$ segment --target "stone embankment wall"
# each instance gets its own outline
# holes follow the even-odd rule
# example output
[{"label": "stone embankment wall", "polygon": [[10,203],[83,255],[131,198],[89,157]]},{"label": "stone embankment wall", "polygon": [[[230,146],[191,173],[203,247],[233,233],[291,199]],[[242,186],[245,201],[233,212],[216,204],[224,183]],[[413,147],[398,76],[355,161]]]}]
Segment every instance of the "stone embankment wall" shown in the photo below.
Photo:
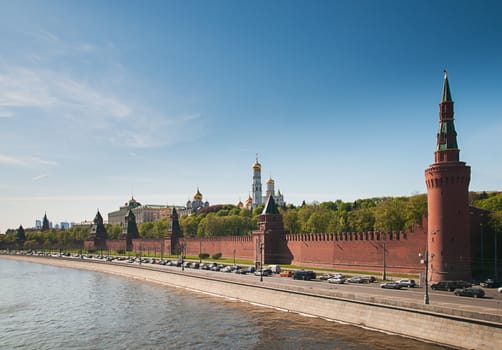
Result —
[{"label": "stone embankment wall", "polygon": [[268,281],[261,283],[255,280],[247,282],[235,279],[225,274],[214,277],[201,271],[199,273],[165,269],[161,271],[154,267],[81,261],[32,257],[7,257],[34,262],[46,263],[59,266],[92,270],[160,284],[184,288],[188,290],[232,298],[279,309],[285,312],[301,313],[369,328],[463,349],[499,350],[502,343],[502,315],[463,310],[459,308],[420,304],[411,300],[397,300],[389,298],[350,293],[335,290],[321,291],[311,287],[286,286]]}]

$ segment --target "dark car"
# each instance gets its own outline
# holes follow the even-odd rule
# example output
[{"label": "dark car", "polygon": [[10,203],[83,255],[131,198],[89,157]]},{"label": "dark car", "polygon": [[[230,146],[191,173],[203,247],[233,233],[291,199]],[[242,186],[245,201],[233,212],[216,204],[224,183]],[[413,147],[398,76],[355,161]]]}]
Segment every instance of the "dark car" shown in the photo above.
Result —
[{"label": "dark car", "polygon": [[260,270],[261,269],[257,270],[253,273],[257,276],[265,276],[269,277],[272,276],[272,270],[270,269],[266,269]]},{"label": "dark car", "polygon": [[486,288],[496,288],[500,286],[500,282],[494,280],[494,279],[489,278],[484,281],[480,283],[480,286]]},{"label": "dark car", "polygon": [[403,287],[403,285],[397,282],[391,281],[387,282],[386,282],[380,285],[381,288],[392,289],[402,289]]},{"label": "dark car", "polygon": [[454,292],[455,295],[460,296],[465,296],[477,298],[480,297],[484,297],[485,294],[483,290],[479,288],[465,288],[461,289],[456,289]]},{"label": "dark car", "polygon": [[431,284],[431,289],[433,290],[450,291],[454,291],[455,289],[467,287],[463,284],[460,284],[456,281],[440,281],[436,283]]},{"label": "dark car", "polygon": [[307,270],[295,270],[293,274],[293,279],[300,280],[309,280],[317,278],[315,272]]}]

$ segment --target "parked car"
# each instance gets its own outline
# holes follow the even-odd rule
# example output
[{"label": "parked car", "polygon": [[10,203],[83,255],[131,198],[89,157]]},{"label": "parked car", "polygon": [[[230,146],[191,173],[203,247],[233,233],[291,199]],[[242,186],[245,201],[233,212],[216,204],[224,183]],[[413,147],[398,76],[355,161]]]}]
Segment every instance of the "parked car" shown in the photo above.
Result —
[{"label": "parked car", "polygon": [[246,273],[254,273],[256,270],[254,266],[249,266],[249,267],[245,269]]},{"label": "parked car", "polygon": [[292,277],[293,275],[293,271],[289,270],[288,271],[284,271],[280,273],[280,276],[283,277]]},{"label": "parked car", "polygon": [[293,279],[298,280],[311,280],[316,278],[316,276],[315,272],[308,270],[295,270],[293,274]]},{"label": "parked car", "polygon": [[335,277],[333,273],[325,273],[323,274],[319,276],[318,275],[318,279],[323,280],[329,280],[331,278]]},{"label": "parked car", "polygon": [[455,295],[460,296],[465,296],[477,298],[480,297],[484,297],[485,293],[482,289],[478,288],[465,288],[461,289],[456,289],[454,292]]},{"label": "parked car", "polygon": [[332,278],[327,279],[328,283],[340,284],[344,284],[346,280],[344,277],[332,277]]},{"label": "parked car", "polygon": [[272,276],[272,270],[268,269],[264,269],[262,270],[256,270],[254,274],[257,276],[268,276],[268,277]]},{"label": "parked car", "polygon": [[458,286],[458,288],[468,288],[472,287],[472,283],[461,280],[456,280],[458,281],[455,281]]},{"label": "parked car", "polygon": [[489,278],[484,281],[480,283],[480,286],[486,288],[495,288],[500,287],[500,282],[494,280],[494,279]]},{"label": "parked car", "polygon": [[376,282],[376,278],[373,276],[362,276],[362,278],[367,279],[369,283],[371,283]]},{"label": "parked car", "polygon": [[273,272],[273,273],[278,274],[281,272],[281,268],[280,265],[270,265],[266,268],[269,269]]},{"label": "parked car", "polygon": [[364,277],[359,276],[355,276],[345,280],[349,283],[368,283],[370,282],[369,279],[364,278]]},{"label": "parked car", "polygon": [[456,289],[470,287],[470,286],[467,282],[461,281],[440,281],[432,284],[431,287],[432,290],[453,291]]},{"label": "parked car", "polygon": [[415,280],[411,279],[403,279],[396,281],[404,287],[413,288],[416,286]]},{"label": "parked car", "polygon": [[403,285],[398,282],[394,281],[389,281],[380,285],[381,288],[392,289],[402,289],[403,287]]}]

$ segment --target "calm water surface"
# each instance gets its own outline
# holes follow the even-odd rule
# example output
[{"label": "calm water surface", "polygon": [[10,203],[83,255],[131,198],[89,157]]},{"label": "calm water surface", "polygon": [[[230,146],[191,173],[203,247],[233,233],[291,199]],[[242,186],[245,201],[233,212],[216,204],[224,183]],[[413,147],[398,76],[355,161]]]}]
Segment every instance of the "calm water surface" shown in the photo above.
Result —
[{"label": "calm water surface", "polygon": [[92,272],[0,259],[0,349],[195,349],[327,349],[350,350],[377,349],[447,349],[438,346],[314,318],[253,306],[246,303],[190,293],[185,291]]}]

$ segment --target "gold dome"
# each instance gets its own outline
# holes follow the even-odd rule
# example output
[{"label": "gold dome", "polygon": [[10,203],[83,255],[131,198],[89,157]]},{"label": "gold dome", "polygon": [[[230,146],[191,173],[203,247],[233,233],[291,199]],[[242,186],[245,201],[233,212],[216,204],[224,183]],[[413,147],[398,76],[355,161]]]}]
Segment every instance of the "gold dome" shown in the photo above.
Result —
[{"label": "gold dome", "polygon": [[258,161],[258,154],[256,154],[256,160],[254,164],[253,165],[253,169],[255,170],[259,170],[261,169],[261,165]]},{"label": "gold dome", "polygon": [[274,184],[275,183],[273,179],[271,178],[269,178],[266,183],[269,184]]},{"label": "gold dome", "polygon": [[193,200],[202,200],[203,197],[199,190],[199,188],[197,188],[197,192],[195,194],[193,198],[195,199]]}]

